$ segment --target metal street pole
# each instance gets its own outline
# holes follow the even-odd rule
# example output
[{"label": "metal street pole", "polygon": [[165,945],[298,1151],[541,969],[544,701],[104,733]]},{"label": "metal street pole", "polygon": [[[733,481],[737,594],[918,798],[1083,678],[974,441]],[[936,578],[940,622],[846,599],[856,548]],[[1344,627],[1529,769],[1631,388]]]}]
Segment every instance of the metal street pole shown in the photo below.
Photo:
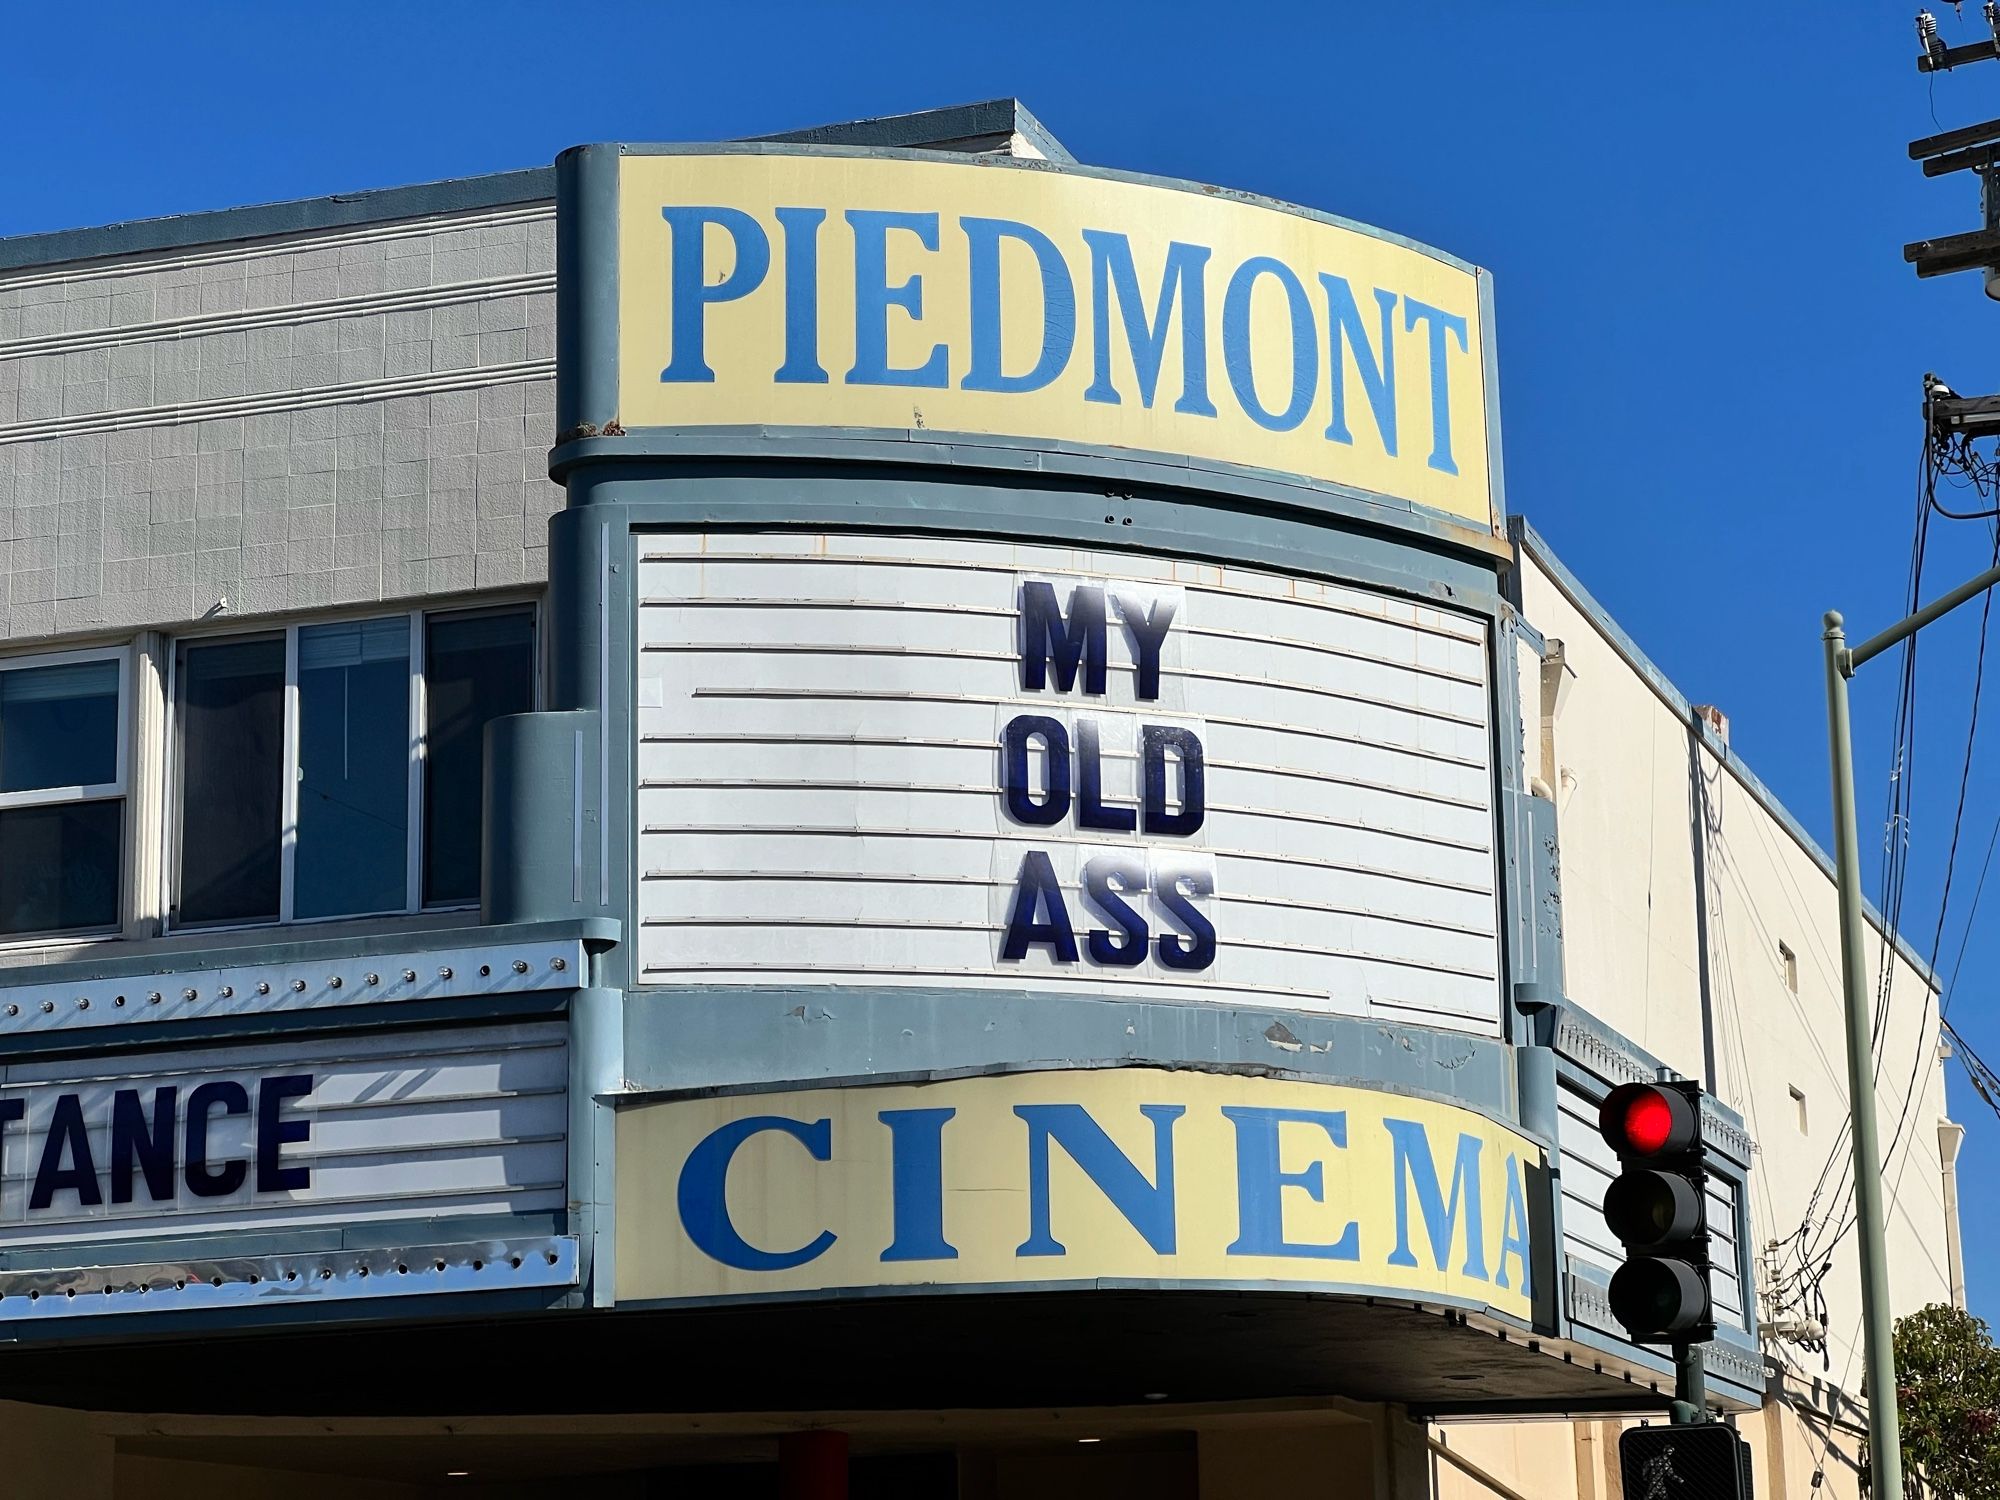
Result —
[{"label": "metal street pole", "polygon": [[1827,612],[1824,623],[1836,875],[1862,1293],[1865,1377],[1869,1401],[1869,1436],[1873,1493],[1881,1500],[1902,1500],[1903,1492],[1892,1317],[1889,1297],[1869,1000],[1865,976],[1864,919],[1854,786],[1848,681],[1860,666],[1948,612],[2000,584],[2000,568],[1995,566],[1850,650],[1839,612]]},{"label": "metal street pole", "polygon": [[1883,1500],[1903,1500],[1899,1419],[1884,1235],[1869,1006],[1865,985],[1861,877],[1854,795],[1848,677],[1852,670],[1840,613],[1825,614],[1825,634],[1836,871],[1862,1291],[1865,1380],[1868,1396],[1872,1493]]}]

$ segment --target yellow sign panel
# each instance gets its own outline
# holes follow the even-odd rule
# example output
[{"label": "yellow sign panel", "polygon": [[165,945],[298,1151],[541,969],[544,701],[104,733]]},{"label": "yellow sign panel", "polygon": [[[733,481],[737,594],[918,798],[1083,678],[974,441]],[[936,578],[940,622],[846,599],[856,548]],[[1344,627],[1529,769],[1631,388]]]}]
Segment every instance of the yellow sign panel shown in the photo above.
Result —
[{"label": "yellow sign panel", "polygon": [[1542,1150],[1530,1140],[1468,1109],[1370,1090],[1246,1076],[1134,1068],[1000,1075],[913,1086],[859,1087],[662,1102],[623,1109],[618,1117],[616,1291],[621,1301],[753,1296],[870,1287],[1050,1285],[1104,1280],[1342,1288],[1489,1307],[1529,1322],[1532,1277],[1548,1214]]},{"label": "yellow sign panel", "polygon": [[1128,450],[1273,471],[1405,500],[1491,527],[1485,340],[1477,273],[1428,252],[1290,211],[1191,189],[989,164],[778,154],[624,156],[619,167],[619,421],[630,427],[803,426],[933,431]]}]

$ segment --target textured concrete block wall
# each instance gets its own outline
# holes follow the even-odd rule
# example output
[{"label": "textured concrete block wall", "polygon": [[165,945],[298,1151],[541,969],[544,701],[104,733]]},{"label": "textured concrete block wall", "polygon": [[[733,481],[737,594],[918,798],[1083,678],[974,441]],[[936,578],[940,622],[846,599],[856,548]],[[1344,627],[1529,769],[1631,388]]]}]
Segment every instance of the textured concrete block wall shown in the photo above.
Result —
[{"label": "textured concrete block wall", "polygon": [[246,616],[519,585],[545,576],[546,519],[564,498],[543,472],[553,424],[554,254],[552,206],[530,205],[0,273],[0,641],[116,635],[219,615]]}]

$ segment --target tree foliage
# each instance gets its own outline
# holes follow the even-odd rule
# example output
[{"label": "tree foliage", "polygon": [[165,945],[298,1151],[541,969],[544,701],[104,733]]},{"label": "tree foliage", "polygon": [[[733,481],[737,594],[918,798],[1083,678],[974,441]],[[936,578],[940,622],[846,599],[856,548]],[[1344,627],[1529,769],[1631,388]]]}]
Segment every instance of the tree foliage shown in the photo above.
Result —
[{"label": "tree foliage", "polygon": [[1911,1493],[1959,1500],[2000,1500],[2000,1357],[1984,1321],[1948,1304],[1933,1304],[1896,1321],[1894,1338],[1903,1462]]}]

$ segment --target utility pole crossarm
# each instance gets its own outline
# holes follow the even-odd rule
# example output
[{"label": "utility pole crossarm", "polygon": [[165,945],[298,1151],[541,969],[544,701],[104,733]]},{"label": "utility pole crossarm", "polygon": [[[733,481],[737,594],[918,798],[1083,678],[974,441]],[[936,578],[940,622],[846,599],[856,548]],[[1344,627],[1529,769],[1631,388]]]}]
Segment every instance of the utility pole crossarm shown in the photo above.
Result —
[{"label": "utility pole crossarm", "polygon": [[2000,566],[1991,568],[1860,644],[1846,651],[1842,664],[1843,675],[1849,677],[1865,663],[1961,605],[2000,584]]}]

